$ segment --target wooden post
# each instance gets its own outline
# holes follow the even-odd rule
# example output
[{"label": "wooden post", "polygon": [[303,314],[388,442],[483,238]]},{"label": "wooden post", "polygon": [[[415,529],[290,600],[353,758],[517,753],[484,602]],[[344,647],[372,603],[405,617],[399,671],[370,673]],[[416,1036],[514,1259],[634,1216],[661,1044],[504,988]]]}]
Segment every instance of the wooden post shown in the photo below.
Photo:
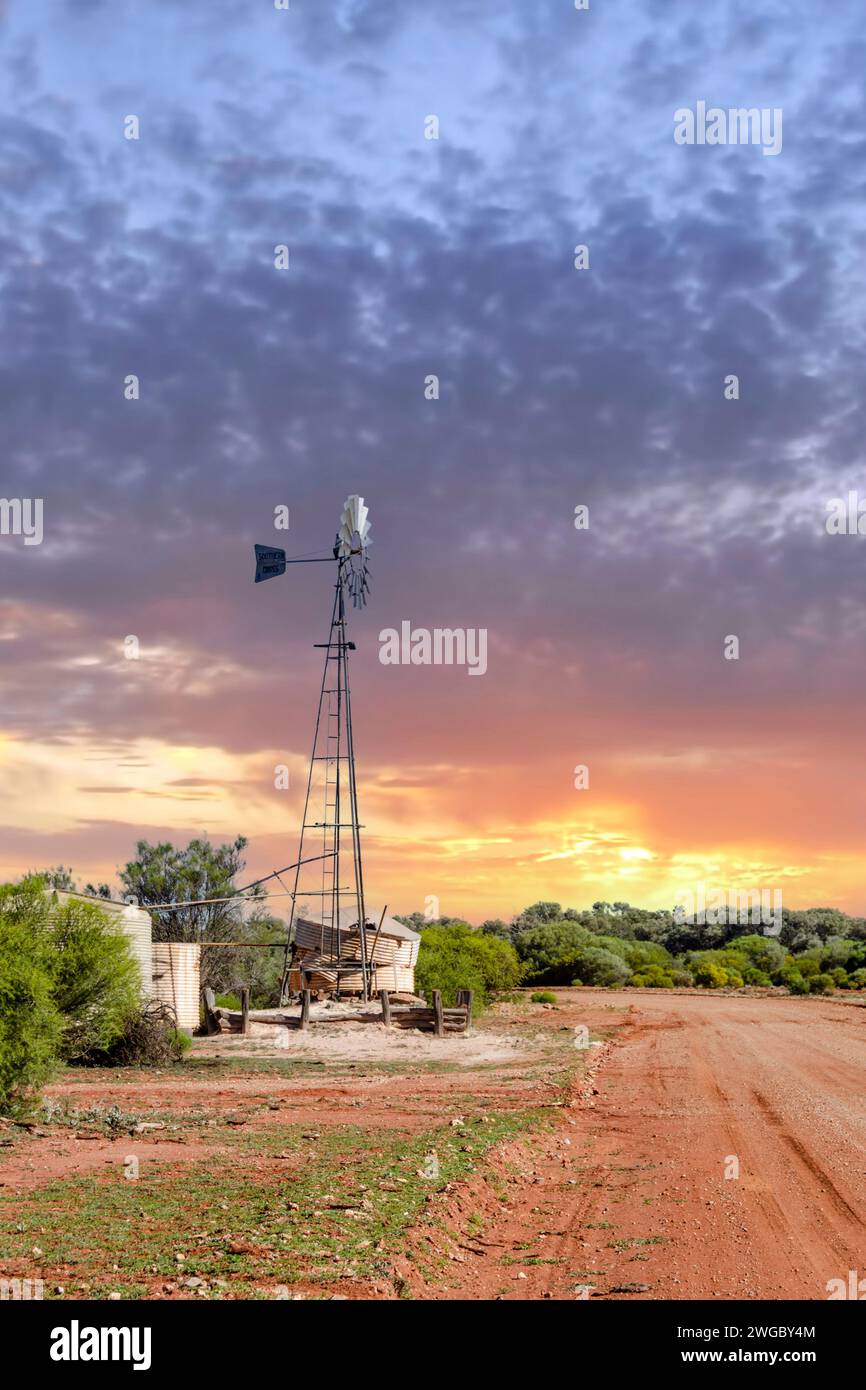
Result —
[{"label": "wooden post", "polygon": [[219,1022],[216,1015],[215,995],[213,990],[209,987],[202,990],[202,1000],[205,1022],[208,1035],[213,1035],[220,1032]]},{"label": "wooden post", "polygon": [[434,1013],[435,1025],[435,1035],[438,1037],[443,1037],[445,1032],[443,1010],[441,992],[435,989],[432,993],[432,1004]]},{"label": "wooden post", "polygon": [[384,989],[380,991],[380,996],[382,1011],[382,1020],[385,1027],[388,1028],[391,1026],[391,1018],[390,1001],[388,991]]},{"label": "wooden post", "polygon": [[463,991],[466,1008],[466,1029],[470,1029],[472,1022],[473,1000],[473,990],[467,989]]},{"label": "wooden post", "polygon": [[249,1018],[250,1006],[250,991],[248,986],[243,986],[240,991],[241,997],[241,1034],[248,1034],[250,1030]]},{"label": "wooden post", "polygon": [[300,1027],[303,1030],[307,1028],[309,1023],[311,992],[309,988],[305,988],[302,992]]}]

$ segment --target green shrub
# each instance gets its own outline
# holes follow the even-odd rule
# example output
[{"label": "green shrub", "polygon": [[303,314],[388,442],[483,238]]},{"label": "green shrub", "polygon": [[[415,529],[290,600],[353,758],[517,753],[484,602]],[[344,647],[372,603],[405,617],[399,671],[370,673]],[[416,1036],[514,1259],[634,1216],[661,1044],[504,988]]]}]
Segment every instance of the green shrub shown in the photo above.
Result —
[{"label": "green shrub", "polygon": [[668,951],[660,944],[648,941],[616,940],[612,938],[604,938],[605,947],[622,955],[634,974],[644,974],[648,972],[655,977],[655,972],[669,973],[674,961]]},{"label": "green shrub", "polygon": [[581,950],[576,961],[581,977],[587,984],[598,987],[614,987],[623,985],[632,973],[622,956],[604,947],[592,946]]},{"label": "green shrub", "polygon": [[780,973],[780,981],[792,994],[803,995],[809,993],[809,981],[803,977],[796,965],[791,964],[785,967]]},{"label": "green shrub", "polygon": [[705,988],[722,988],[728,983],[728,973],[723,967],[711,960],[702,960],[695,963],[692,968],[693,981],[697,986]]},{"label": "green shrub", "polygon": [[835,982],[831,974],[827,973],[820,973],[811,977],[808,982],[809,994],[830,994],[834,992],[835,986]]},{"label": "green shrub", "polygon": [[648,964],[640,971],[631,977],[628,982],[630,986],[639,987],[664,988],[673,988],[674,981],[670,973],[657,964]]},{"label": "green shrub", "polygon": [[515,938],[515,944],[523,969],[523,978],[527,984],[567,984],[577,972],[579,953],[582,948],[597,944],[598,938],[591,932],[570,920],[539,925],[520,931]]},{"label": "green shrub", "polygon": [[749,966],[743,972],[742,978],[745,984],[756,987],[770,987],[772,983],[770,976],[764,971],[753,966]]},{"label": "green shrub", "polygon": [[10,1114],[20,1114],[28,1109],[56,1062],[62,1027],[62,1018],[52,998],[52,984],[45,952],[32,921],[28,922],[26,915],[10,916],[0,898],[0,1111]]},{"label": "green shrub", "polygon": [[772,972],[783,967],[788,957],[785,948],[774,938],[755,933],[734,938],[731,944],[732,950],[729,954],[739,957],[737,964],[740,972],[745,980],[748,971],[756,970],[769,977]]},{"label": "green shrub", "polygon": [[64,1019],[61,1054],[66,1060],[85,1060],[91,1052],[104,1052],[122,1033],[125,1021],[137,1008],[140,995],[138,967],[126,936],[96,904],[73,900],[57,907],[52,914],[47,930],[54,1000]]},{"label": "green shrub", "polygon": [[237,1011],[241,1010],[241,1002],[239,997],[233,994],[228,994],[215,995],[215,1003],[216,1007]]},{"label": "green shrub", "polygon": [[549,991],[536,991],[531,994],[530,999],[532,1003],[541,1004],[556,1004],[556,995]]},{"label": "green shrub", "polygon": [[482,1008],[494,994],[513,989],[520,981],[520,967],[517,955],[511,943],[493,935],[483,934],[462,922],[452,922],[446,925],[429,927],[422,934],[415,974],[416,989],[429,1000],[434,989],[441,990],[444,1005],[452,1005],[460,988],[473,989],[475,1006]]},{"label": "green shrub", "polygon": [[860,968],[849,974],[849,987],[853,989],[866,989],[866,968]]}]

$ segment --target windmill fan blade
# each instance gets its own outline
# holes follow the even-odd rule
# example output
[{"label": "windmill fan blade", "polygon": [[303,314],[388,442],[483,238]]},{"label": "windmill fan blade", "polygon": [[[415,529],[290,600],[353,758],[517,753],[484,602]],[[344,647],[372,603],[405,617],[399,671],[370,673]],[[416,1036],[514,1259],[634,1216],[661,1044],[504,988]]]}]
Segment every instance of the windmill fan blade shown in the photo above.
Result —
[{"label": "windmill fan blade", "polygon": [[367,525],[367,521],[369,510],[365,503],[363,498],[357,495],[352,495],[347,501],[346,505],[351,514],[351,518],[353,525],[353,529],[358,531],[362,536]]},{"label": "windmill fan blade", "polygon": [[340,519],[341,523],[341,537],[350,538],[357,532],[363,542],[369,530],[369,509],[366,505],[363,498],[357,495],[350,495],[345,501]]}]

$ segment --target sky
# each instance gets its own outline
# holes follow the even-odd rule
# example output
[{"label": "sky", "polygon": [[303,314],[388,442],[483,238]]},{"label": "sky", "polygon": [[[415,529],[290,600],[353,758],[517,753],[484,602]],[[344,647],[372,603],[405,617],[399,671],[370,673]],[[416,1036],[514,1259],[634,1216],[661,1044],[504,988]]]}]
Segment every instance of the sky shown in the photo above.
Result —
[{"label": "sky", "polygon": [[[58,863],[111,883],[139,840],[247,837],[250,876],[294,860],[331,597],[329,568],[311,564],[254,587],[253,542],[284,545],[291,556],[328,550],[347,494],[364,495],[372,522],[371,603],[352,620],[352,682],[368,901],[483,920],[545,898],[582,908],[600,899],[669,908],[697,886],[781,889],[785,905],[866,910],[863,692],[866,675],[866,535],[830,533],[827,503],[859,489],[866,510],[864,371],[866,284],[866,24],[861,0],[719,0],[590,0],[372,0],[186,0],[5,0],[0,9],[1,496],[43,500],[42,544],[0,534],[0,876]],[[401,627],[487,630],[487,667],[382,664],[380,633]],[[675,112],[698,106],[781,111],[783,145],[676,143]],[[289,532],[274,530],[276,508],[289,507]],[[289,790],[274,787],[276,765],[289,767]]]}]

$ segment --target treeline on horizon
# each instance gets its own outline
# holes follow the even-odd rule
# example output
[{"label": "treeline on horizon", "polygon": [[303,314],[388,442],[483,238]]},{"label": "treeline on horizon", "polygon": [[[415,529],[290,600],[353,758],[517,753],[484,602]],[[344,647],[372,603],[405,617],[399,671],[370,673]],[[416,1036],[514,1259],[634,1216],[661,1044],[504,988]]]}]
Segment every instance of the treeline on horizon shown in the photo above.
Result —
[{"label": "treeline on horizon", "polygon": [[[443,916],[431,921],[418,911],[398,918],[423,936],[415,980],[419,994],[441,989],[445,1003],[453,1003],[459,988],[474,988],[479,1004],[523,985],[584,985],[598,987],[783,988],[794,994],[827,994],[837,990],[866,990],[866,920],[834,908],[780,909],[771,932],[763,925],[758,904],[740,913],[722,912],[720,921],[691,922],[677,909],[644,909],[623,901],[597,901],[587,910],[566,908],[554,901],[539,901],[525,908],[510,921],[490,918],[475,927],[462,918]],[[286,923],[269,911],[268,895],[261,890],[241,898],[247,840],[241,836],[217,847],[205,837],[191,840],[186,846],[138,841],[135,856],[118,872],[123,891],[153,913],[154,939],[189,940],[272,941],[276,947],[285,943]],[[236,1003],[239,987],[249,985],[255,1008],[279,1003],[280,951],[214,949],[204,953],[203,981],[229,1004]],[[38,872],[47,889],[74,889],[73,870],[59,866]],[[84,891],[111,897],[108,885],[87,885]],[[188,909],[160,906],[192,900]]]},{"label": "treeline on horizon", "polygon": [[[588,910],[565,909],[557,902],[536,902],[508,921],[490,918],[474,928],[458,918],[441,917],[431,922],[418,912],[399,919],[423,934],[418,977],[450,975],[461,966],[452,958],[474,951],[489,961],[486,994],[509,989],[514,984],[669,988],[691,986],[704,988],[781,987],[795,994],[828,994],[836,990],[866,989],[866,919],[847,915],[836,908],[780,909],[778,926],[770,934],[763,928],[759,906],[734,914],[724,913],[725,920],[691,923],[675,910],[647,910],[627,903],[598,901]],[[497,945],[495,951],[481,948],[483,940]]]}]

